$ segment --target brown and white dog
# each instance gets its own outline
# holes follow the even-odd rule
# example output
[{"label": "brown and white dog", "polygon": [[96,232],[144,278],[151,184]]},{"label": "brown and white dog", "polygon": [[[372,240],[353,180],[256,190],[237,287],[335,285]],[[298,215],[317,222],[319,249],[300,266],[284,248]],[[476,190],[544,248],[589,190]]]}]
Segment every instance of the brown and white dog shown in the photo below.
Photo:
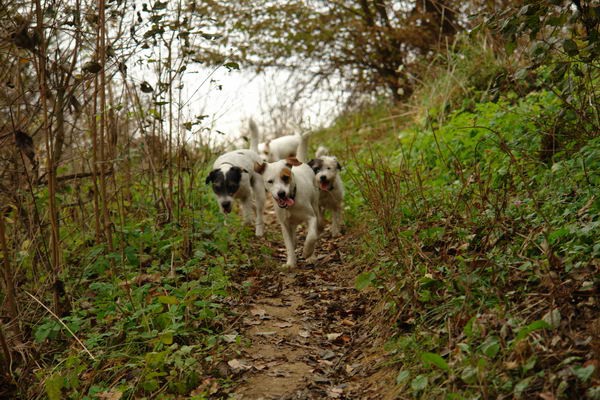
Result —
[{"label": "brown and white dog", "polygon": [[340,236],[341,232],[344,189],[343,183],[339,173],[341,170],[341,166],[336,157],[327,155],[327,150],[320,146],[316,154],[317,158],[307,162],[314,172],[314,181],[319,189],[319,204],[322,221],[324,221],[324,210],[331,210],[332,218],[331,232],[333,236]]},{"label": "brown and white dog", "polygon": [[307,223],[307,236],[305,241],[302,255],[308,263],[316,262],[315,245],[318,238],[318,230],[321,223],[321,217],[319,207],[319,193],[317,188],[314,184],[314,174],[311,168],[306,164],[302,163],[295,158],[289,158],[270,163],[257,163],[254,170],[262,176],[266,190],[272,197],[277,206],[275,209],[277,218],[281,226],[287,255],[286,265],[291,268],[296,267],[297,263],[295,249],[297,243],[296,236],[296,229],[299,224]]},{"label": "brown and white dog", "polygon": [[222,155],[214,162],[212,170],[206,179],[206,184],[212,184],[212,189],[216,197],[222,212],[226,214],[231,213],[234,199],[240,201],[245,223],[252,223],[253,208],[255,208],[255,235],[259,237],[264,235],[264,224],[263,217],[265,201],[265,191],[262,177],[254,169],[254,165],[263,162],[255,151],[243,149],[229,152]]}]

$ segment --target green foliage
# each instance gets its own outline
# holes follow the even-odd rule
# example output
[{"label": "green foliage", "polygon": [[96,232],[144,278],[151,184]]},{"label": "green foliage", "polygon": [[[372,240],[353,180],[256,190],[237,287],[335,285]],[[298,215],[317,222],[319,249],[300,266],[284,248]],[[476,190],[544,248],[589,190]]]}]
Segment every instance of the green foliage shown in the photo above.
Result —
[{"label": "green foliage", "polygon": [[600,15],[598,7],[586,2],[580,2],[545,0],[530,0],[525,2],[518,8],[508,8],[490,17],[490,25],[505,36],[507,50],[512,53],[517,47],[519,39],[527,38],[527,50],[530,60],[529,64],[514,73],[516,80],[530,79],[532,74],[538,78],[538,85],[552,90],[560,99],[563,107],[557,128],[549,132],[552,137],[553,148],[561,147],[573,140],[583,141],[597,134],[600,127],[598,94],[600,39],[598,28],[600,24]]},{"label": "green foliage", "polygon": [[43,381],[48,398],[92,398],[116,389],[126,398],[153,396],[160,392],[165,396],[185,396],[198,387],[201,378],[220,358],[220,350],[224,343],[221,334],[222,321],[228,312],[227,300],[231,295],[230,272],[253,261],[247,256],[248,239],[252,237],[252,230],[241,226],[237,218],[231,217],[227,230],[223,225],[223,217],[216,209],[208,189],[203,187],[194,200],[204,207],[197,207],[191,234],[193,241],[188,251],[183,246],[186,232],[174,223],[158,225],[142,192],[132,191],[138,216],[115,228],[114,252],[108,252],[105,245],[89,246],[89,242],[80,237],[69,241],[73,247],[65,252],[71,256],[70,262],[80,263],[80,269],[70,269],[73,275],[61,277],[69,284],[69,291],[75,300],[71,314],[61,319],[82,341],[97,360],[92,361],[73,347],[59,351],[71,337],[53,317],[47,317],[32,328],[38,345],[46,349],[40,363],[48,366],[38,371],[38,378]]},{"label": "green foliage", "polygon": [[[394,111],[382,105],[338,120],[328,135],[340,137],[349,149],[345,180],[364,198],[347,208],[348,218],[367,234],[363,235],[353,262],[368,266],[356,277],[355,287],[380,290],[392,315],[398,318],[386,349],[400,368],[396,379],[399,389],[414,397],[427,393],[427,398],[475,398],[479,396],[528,398],[543,385],[547,390],[582,398],[590,385],[592,367],[583,367],[578,357],[572,358],[574,342],[568,340],[567,328],[585,332],[589,327],[582,323],[570,328],[560,319],[581,289],[586,293],[599,282],[593,272],[598,253],[598,200],[600,139],[577,140],[555,152],[549,161],[540,157],[545,133],[568,119],[572,125],[578,122],[563,112],[563,99],[552,90],[533,90],[523,96],[504,89],[489,97],[468,91],[469,105],[447,110],[444,119],[430,118],[402,126],[394,117]],[[536,295],[560,287],[566,288],[550,297]],[[585,312],[592,313],[592,304],[579,304]]]}]

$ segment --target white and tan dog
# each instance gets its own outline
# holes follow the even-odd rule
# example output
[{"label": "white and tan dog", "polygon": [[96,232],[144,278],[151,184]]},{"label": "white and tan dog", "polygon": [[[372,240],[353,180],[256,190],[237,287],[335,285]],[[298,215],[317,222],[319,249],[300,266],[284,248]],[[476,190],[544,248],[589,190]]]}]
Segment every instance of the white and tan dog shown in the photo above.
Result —
[{"label": "white and tan dog", "polygon": [[314,170],[314,180],[319,189],[319,204],[322,220],[324,223],[324,210],[331,210],[332,218],[331,232],[333,236],[340,236],[341,234],[344,188],[342,180],[339,174],[341,166],[336,157],[327,155],[328,150],[320,146],[316,153],[316,158],[307,163]]},{"label": "white and tan dog", "polygon": [[307,223],[307,236],[305,241],[302,255],[308,263],[316,262],[315,245],[318,238],[318,230],[321,223],[319,205],[319,193],[317,188],[314,184],[314,174],[311,168],[306,164],[302,163],[296,158],[289,158],[271,163],[256,163],[255,170],[262,175],[267,192],[271,195],[277,206],[275,210],[277,218],[281,226],[287,255],[286,265],[292,268],[296,267],[297,263],[295,249],[297,243],[296,236],[296,227],[302,223]]},{"label": "white and tan dog", "polygon": [[[249,124],[251,137],[250,139],[251,149],[256,151],[264,162],[273,162],[291,157],[295,157],[299,159],[298,152],[299,148],[302,144],[302,140],[311,134],[311,132],[298,133],[294,135],[289,135],[280,137],[261,143],[258,142],[259,131],[256,125],[252,119]],[[252,144],[256,142],[256,146]]]},{"label": "white and tan dog", "polygon": [[265,191],[262,176],[254,170],[254,165],[263,162],[255,151],[243,149],[229,152],[222,155],[214,162],[212,170],[206,179],[206,184],[211,184],[221,210],[225,214],[231,213],[234,200],[239,200],[242,210],[244,222],[251,224],[253,209],[255,207],[255,235],[259,237],[264,235],[264,224],[263,217],[265,201]]}]

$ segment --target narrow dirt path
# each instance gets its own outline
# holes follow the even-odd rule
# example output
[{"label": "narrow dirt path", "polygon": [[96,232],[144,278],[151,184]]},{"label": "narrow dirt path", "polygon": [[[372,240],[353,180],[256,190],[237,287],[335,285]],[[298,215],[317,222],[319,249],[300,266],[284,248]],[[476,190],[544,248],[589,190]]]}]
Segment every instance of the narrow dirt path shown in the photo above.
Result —
[{"label": "narrow dirt path", "polygon": [[[354,288],[354,274],[345,264],[344,253],[347,238],[334,240],[327,234],[319,242],[319,259],[315,266],[307,266],[300,261],[298,269],[287,271],[273,271],[256,278],[253,293],[235,311],[241,316],[239,329],[242,336],[249,341],[228,364],[236,376],[235,381],[239,383],[233,390],[230,398],[241,400],[278,399],[382,399],[381,388],[381,377],[372,378],[375,367],[383,359],[361,349],[371,347],[372,332],[368,327],[368,319],[373,300]],[[283,265],[285,259],[284,248],[277,248],[277,257]]]}]

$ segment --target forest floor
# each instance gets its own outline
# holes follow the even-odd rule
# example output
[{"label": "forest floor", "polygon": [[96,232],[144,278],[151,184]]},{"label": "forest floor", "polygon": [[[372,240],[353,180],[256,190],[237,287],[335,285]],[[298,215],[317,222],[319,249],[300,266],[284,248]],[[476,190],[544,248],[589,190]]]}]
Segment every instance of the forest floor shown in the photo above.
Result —
[{"label": "forest floor", "polygon": [[[378,300],[374,296],[376,292],[358,291],[353,284],[358,271],[345,258],[353,243],[353,238],[349,234],[333,239],[327,230],[319,240],[317,249],[318,261],[313,265],[307,265],[300,259],[296,270],[253,270],[245,279],[253,283],[247,295],[234,310],[237,317],[234,326],[244,339],[227,363],[236,385],[231,389],[230,396],[235,399],[340,399],[349,398],[372,399],[394,398],[389,392],[394,386],[392,374],[385,367],[386,356],[380,352],[385,333],[377,317]],[[285,250],[282,241],[271,242],[279,265],[285,264]],[[280,229],[273,217],[268,229]],[[299,236],[299,247],[304,242],[302,232]]]}]

